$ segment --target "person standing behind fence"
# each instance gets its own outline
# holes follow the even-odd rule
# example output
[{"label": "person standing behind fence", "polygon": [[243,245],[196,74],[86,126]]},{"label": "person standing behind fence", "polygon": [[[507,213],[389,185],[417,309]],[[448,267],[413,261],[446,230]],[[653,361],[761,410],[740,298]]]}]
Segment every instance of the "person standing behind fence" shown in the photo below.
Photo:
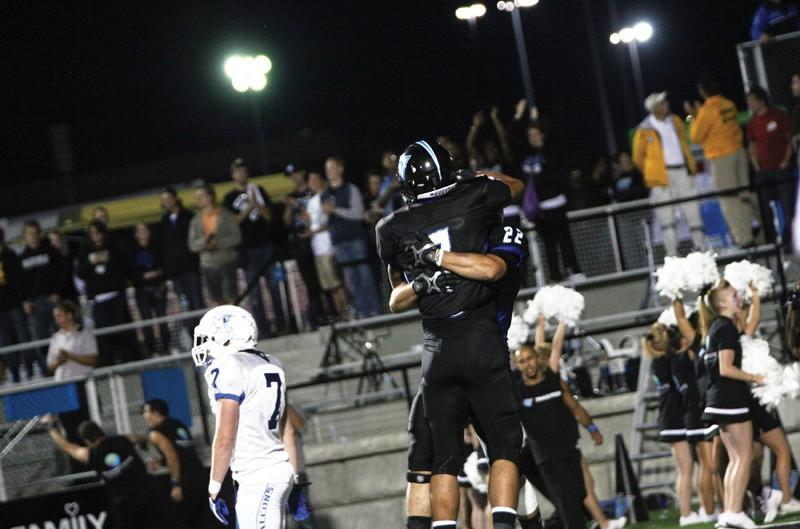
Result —
[{"label": "person standing behind fence", "polygon": [[[78,276],[86,282],[86,292],[89,299],[93,301],[92,312],[95,327],[99,328],[129,323],[131,319],[126,296],[127,279],[130,271],[130,257],[116,241],[108,235],[106,224],[96,219],[90,222],[87,237],[78,259]],[[137,360],[141,357],[134,331],[130,330],[103,335],[98,337],[99,350],[98,365],[105,366]]]},{"label": "person standing behind fence", "polygon": [[61,280],[62,290],[59,294],[62,299],[68,299],[78,304],[78,292],[75,285],[74,276],[74,266],[75,256],[72,248],[58,229],[54,229],[47,232],[47,237],[50,244],[62,257],[63,277]]},{"label": "person standing behind fence", "polygon": [[157,448],[161,455],[159,466],[165,466],[169,469],[171,480],[170,496],[176,507],[176,527],[196,529],[215,525],[206,506],[206,482],[205,471],[196,451],[195,445],[190,432],[190,428],[181,421],[169,415],[169,407],[166,401],[157,398],[146,401],[142,408],[142,417],[149,429],[147,440]]},{"label": "person standing behind fence", "polygon": [[344,180],[344,162],[340,157],[333,156],[326,158],[325,171],[330,185],[321,193],[322,210],[328,215],[328,226],[337,263],[342,269],[345,283],[355,309],[355,315],[360,318],[378,315],[381,311],[380,303],[377,291],[377,283],[372,270],[368,253],[367,232],[363,219],[364,211],[363,199],[360,191],[355,185]]},{"label": "person standing behind fence", "polygon": [[[72,302],[65,299],[55,305],[53,312],[59,330],[51,337],[47,355],[47,367],[54,372],[55,381],[87,375],[97,363],[98,348],[97,341],[91,331],[82,327],[79,308]],[[84,382],[75,382],[78,399],[78,408],[71,411],[59,413],[58,417],[63,427],[66,439],[70,442],[80,444],[81,440],[78,430],[79,425],[84,421],[89,419],[89,414]],[[70,466],[73,473],[81,472],[87,470],[85,466],[73,460]]]},{"label": "person standing behind fence", "polygon": [[[678,117],[670,113],[667,92],[652,93],[646,98],[644,105],[649,114],[637,128],[633,139],[632,159],[643,175],[645,183],[650,190],[650,198],[655,203],[690,197],[696,195],[696,186],[694,178],[696,171],[696,163],[689,150],[683,123]],[[676,255],[678,244],[675,228],[677,210],[681,210],[690,228],[694,249],[698,250],[704,248],[704,233],[702,220],[697,201],[691,201],[663,207],[656,210],[656,215],[661,228],[666,253],[669,257]]]},{"label": "person standing behind fence", "polygon": [[[166,316],[167,288],[164,278],[162,256],[158,247],[153,243],[150,230],[147,224],[141,222],[136,224],[133,258],[132,281],[135,288],[135,299],[142,320]],[[170,336],[167,324],[163,323],[159,327],[159,336],[156,340],[153,326],[144,327],[145,344],[149,353],[156,355],[169,353],[169,340]]]},{"label": "person standing behind fence", "polygon": [[751,26],[751,36],[752,40],[758,40],[762,42],[767,42],[771,37],[796,31],[800,29],[800,12],[796,6],[790,4],[784,0],[764,0],[755,12]]},{"label": "person standing behind fence", "polygon": [[[749,185],[749,175],[747,158],[742,141],[742,130],[737,121],[737,109],[733,102],[722,96],[718,82],[714,77],[706,76],[699,81],[698,90],[704,101],[702,105],[698,102],[683,102],[690,128],[690,138],[692,142],[703,145],[705,156],[710,164],[710,171],[715,187],[720,191]],[[745,190],[737,193],[720,196],[719,200],[725,220],[735,244],[741,247],[749,247],[755,244],[752,228],[754,217],[754,205],[749,191]]]},{"label": "person standing behind fence", "polygon": [[[163,260],[163,271],[166,278],[171,280],[176,294],[184,300],[186,310],[194,311],[205,307],[199,272],[199,264],[197,255],[191,252],[188,245],[189,226],[195,214],[184,207],[174,188],[166,187],[160,192],[160,199],[162,207],[165,211],[162,217],[159,228],[158,239]],[[190,336],[198,320],[185,320],[184,324]]]},{"label": "person standing behind fence", "polygon": [[[793,198],[794,186],[792,180],[794,173],[792,162],[792,148],[790,143],[791,123],[790,117],[786,112],[770,106],[767,92],[762,87],[753,87],[748,91],[747,102],[752,114],[747,126],[748,150],[750,161],[755,171],[755,176],[762,216],[764,220],[772,218],[770,202],[775,201],[780,207],[783,213],[785,226],[791,226],[794,204]],[[773,241],[776,236],[773,223],[766,220],[765,229],[769,240]]]},{"label": "person standing behind fence", "polygon": [[[25,247],[20,256],[23,286],[23,309],[27,315],[33,340],[48,339],[55,329],[52,312],[55,303],[60,300],[60,293],[63,289],[63,260],[58,252],[50,246],[49,241],[42,238],[40,224],[35,220],[29,220],[25,222],[23,234],[25,242]],[[37,363],[44,374],[44,349],[35,349],[22,352],[23,361],[29,378],[33,377],[34,371],[33,366]]]},{"label": "person standing behind fence", "polygon": [[[567,276],[577,279],[585,279],[578,264],[567,216],[568,205],[567,194],[567,173],[561,164],[562,158],[557,150],[558,144],[541,122],[522,120],[526,106],[525,99],[518,102],[512,126],[512,136],[517,142],[515,146],[515,159],[520,161],[523,180],[528,187],[533,186],[538,200],[536,212],[524,207],[525,216],[535,224],[536,231],[544,243],[550,278],[554,281],[561,281]],[[536,115],[535,108],[531,113],[531,117]]]},{"label": "person standing behind fence", "polygon": [[321,289],[326,293],[332,308],[332,316],[347,319],[347,293],[344,288],[334,254],[333,244],[328,229],[328,216],[322,209],[322,194],[327,188],[327,184],[320,171],[311,170],[308,181],[313,195],[308,201],[305,214],[308,218],[309,232],[311,236],[311,246],[314,254],[315,264]]},{"label": "person standing behind fence", "polygon": [[[4,244],[4,231],[0,227],[0,347],[8,346],[26,342],[30,340],[29,333],[22,307],[22,272],[17,254]],[[13,382],[20,382],[20,352],[15,352],[0,356],[0,382],[4,381],[6,364],[10,370]]]},{"label": "person standing behind fence", "polygon": [[312,329],[316,329],[323,314],[322,290],[320,286],[311,245],[311,237],[310,228],[306,212],[307,205],[313,194],[307,182],[307,171],[289,164],[285,172],[291,179],[295,188],[285,196],[284,223],[290,230],[290,246],[292,255],[296,261],[305,286],[308,298],[308,304],[307,315],[309,324]]},{"label": "person standing behind fence", "polygon": [[283,310],[280,285],[274,278],[272,270],[277,258],[278,245],[273,235],[273,224],[281,219],[273,219],[272,206],[269,196],[264,188],[249,181],[249,170],[243,158],[238,158],[230,165],[230,175],[236,186],[224,196],[223,205],[235,215],[241,232],[241,241],[239,247],[239,264],[245,273],[248,286],[255,282],[250,291],[249,298],[252,313],[256,319],[261,337],[267,337],[271,335],[269,322],[266,317],[260,284],[261,276],[266,280],[272,302],[277,333],[282,334],[286,332],[286,320]]},{"label": "person standing behind fence", "polygon": [[216,205],[216,192],[212,185],[206,184],[195,187],[195,195],[199,211],[191,220],[188,235],[188,247],[194,253],[199,254],[202,280],[210,305],[216,305],[232,302],[237,296],[237,269],[236,265],[237,255],[235,249],[241,239],[241,234],[235,218],[229,211]]}]

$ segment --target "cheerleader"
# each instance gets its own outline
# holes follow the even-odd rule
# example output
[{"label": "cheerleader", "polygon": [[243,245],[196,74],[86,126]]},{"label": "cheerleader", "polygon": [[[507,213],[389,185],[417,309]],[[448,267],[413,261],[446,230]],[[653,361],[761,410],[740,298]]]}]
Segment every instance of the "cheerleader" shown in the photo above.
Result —
[{"label": "cheerleader", "polygon": [[[719,452],[720,448],[719,427],[715,424],[705,427],[702,420],[702,411],[705,406],[706,392],[710,381],[704,363],[704,350],[698,330],[697,311],[687,318],[683,300],[677,299],[671,302],[677,325],[685,343],[689,343],[686,355],[680,355],[690,361],[693,356],[694,384],[688,384],[684,406],[684,418],[687,431],[687,440],[694,442],[698,461],[698,471],[697,486],[700,500],[699,519],[703,522],[711,522],[716,520],[718,513],[715,504],[721,507],[723,502],[723,493],[722,482],[719,472]],[[679,361],[679,370],[683,373],[685,369],[684,362]],[[691,374],[684,374],[687,380],[691,378]]]},{"label": "cheerleader", "polygon": [[[753,423],[753,431],[754,445],[760,444],[765,445],[770,449],[775,457],[775,472],[780,489],[772,489],[764,504],[765,523],[770,523],[780,514],[786,515],[800,512],[800,501],[793,498],[790,482],[791,478],[791,449],[784,430],[775,412],[771,412],[750,393],[750,410]],[[742,306],[737,318],[737,326],[742,334],[752,337],[756,335],[760,321],[760,301],[759,292],[752,282],[749,286],[751,293],[751,302],[749,307]],[[755,477],[759,489],[761,484],[761,464],[763,460],[763,447],[755,446],[754,453],[760,449],[761,458],[753,457]]]},{"label": "cheerleader", "polygon": [[719,425],[721,438],[729,457],[729,463],[724,474],[724,508],[719,517],[719,526],[746,529],[756,528],[755,523],[743,512],[742,504],[750,474],[750,461],[752,456],[753,434],[750,407],[750,383],[764,384],[764,376],[742,371],[742,350],[735,320],[742,305],[738,292],[726,280],[718,280],[698,301],[700,324],[706,347],[704,358],[710,381],[706,394],[706,403],[702,417],[706,423]]},{"label": "cheerleader", "polygon": [[652,359],[651,370],[656,383],[659,399],[659,441],[671,443],[671,449],[676,465],[676,489],[680,510],[679,526],[701,523],[697,513],[691,511],[693,460],[687,438],[687,430],[685,426],[680,385],[673,372],[673,365],[681,346],[681,335],[677,328],[667,326],[661,323],[654,323],[643,341],[643,350]]}]

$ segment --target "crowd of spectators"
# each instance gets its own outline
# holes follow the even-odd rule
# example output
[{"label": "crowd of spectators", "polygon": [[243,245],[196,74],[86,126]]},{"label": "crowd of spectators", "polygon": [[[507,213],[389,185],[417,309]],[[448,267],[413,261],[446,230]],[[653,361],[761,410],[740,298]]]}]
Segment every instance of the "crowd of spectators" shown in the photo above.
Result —
[{"label": "crowd of spectators", "polygon": [[[193,189],[197,210],[186,209],[174,187],[164,187],[159,196],[164,215],[156,225],[137,224],[133,233],[108,231],[108,209],[97,206],[80,245],[70,245],[56,229],[44,235],[36,219],[24,223],[24,248],[19,254],[6,246],[0,229],[0,347],[64,335],[63,314],[72,315],[79,329],[78,294],[86,295],[95,328],[131,323],[133,306],[142,320],[166,315],[170,291],[176,295],[183,310],[192,311],[224,303],[239,302],[245,294],[262,338],[297,332],[295,308],[287,301],[285,260],[294,260],[306,291],[302,326],[313,329],[330,321],[373,316],[385,312],[385,273],[375,247],[374,226],[381,218],[404,205],[398,191],[397,154],[388,150],[378,157],[374,168],[361,175],[350,172],[343,158],[329,155],[318,169],[289,165],[285,173],[293,188],[280,202],[273,201],[266,189],[252,182],[246,161],[236,158],[229,167],[233,188],[219,200],[214,184],[199,184]],[[747,102],[751,117],[744,132],[737,121],[738,110],[712,75],[697,83],[701,101],[683,103],[683,115],[671,111],[666,91],[653,93],[642,103],[647,115],[634,131],[631,152],[595,156],[585,167],[578,164],[550,122],[522,99],[507,120],[496,107],[474,114],[463,144],[446,135],[435,139],[452,153],[455,166],[504,172],[527,183],[523,200],[504,209],[505,223],[532,226],[543,245],[549,280],[580,280],[583,276],[567,218],[568,211],[649,198],[653,203],[691,197],[698,193],[694,177],[698,169],[689,144],[701,144],[710,176],[718,190],[747,186],[753,177],[758,197],[746,190],[719,197],[722,213],[733,242],[740,247],[754,246],[762,223],[767,241],[776,237],[766,209],[771,200],[779,204],[786,228],[791,227],[800,141],[800,104],[791,115],[770,104],[770,94],[756,86],[747,91]],[[108,365],[171,352],[170,327],[161,325],[97,336],[96,348],[35,348],[3,356],[12,382],[34,378],[87,355],[93,362],[77,361],[81,365]],[[667,256],[678,253],[676,225],[681,217],[689,227],[694,248],[705,248],[705,232],[698,202],[686,201],[655,210]],[[797,8],[780,0],[766,0],[753,17],[752,38],[763,42],[800,26]],[[792,77],[792,94],[800,99],[800,72]],[[197,320],[182,321],[190,336]],[[0,379],[7,370],[0,364]]]}]

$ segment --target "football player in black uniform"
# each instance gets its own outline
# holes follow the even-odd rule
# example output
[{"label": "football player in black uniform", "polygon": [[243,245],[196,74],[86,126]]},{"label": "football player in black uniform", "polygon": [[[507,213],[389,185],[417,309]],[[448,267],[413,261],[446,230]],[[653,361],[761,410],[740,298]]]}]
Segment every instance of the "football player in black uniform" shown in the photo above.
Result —
[{"label": "football player in black uniform", "polygon": [[[514,226],[499,226],[490,233],[487,254],[448,252],[444,250],[441,256],[441,268],[468,279],[493,282],[492,287],[495,293],[496,319],[502,339],[506,337],[514,304],[520,285],[523,266],[528,254],[523,232]],[[429,483],[433,452],[430,429],[425,419],[419,391],[413,402],[409,422],[409,435],[410,439],[408,459],[407,529],[430,528],[430,496]],[[415,307],[418,299],[412,282],[396,286],[389,301],[392,312],[400,312]],[[434,247],[429,239],[421,239],[408,248],[413,252],[422,253],[423,258],[435,263],[439,249]],[[449,288],[453,290],[458,288],[459,278]]]},{"label": "football player in black uniform", "polygon": [[190,430],[182,421],[169,416],[168,403],[161,399],[151,399],[143,405],[142,416],[149,429],[147,440],[158,449],[162,457],[160,464],[168,467],[171,479],[171,488],[170,495],[176,506],[177,527],[184,528],[216,527],[207,508],[206,472],[197,454]]},{"label": "football player in black uniform", "polygon": [[[432,266],[426,255],[433,255],[437,265],[441,265],[445,253],[413,245],[424,234],[444,252],[481,253],[503,207],[521,196],[524,189],[522,182],[498,173],[486,172],[487,178],[460,178],[451,170],[449,153],[435,142],[418,141],[406,149],[397,164],[402,191],[408,205],[383,219],[376,227],[379,254],[387,267],[393,288],[409,281],[417,295],[425,336],[421,388],[424,413],[430,426],[434,451],[431,483],[432,517],[438,529],[454,529],[458,505],[458,488],[456,476],[463,460],[461,437],[469,412],[484,435],[492,463],[490,496],[495,529],[510,529],[514,524],[518,482],[516,462],[521,441],[518,425],[518,409],[511,386],[505,346],[495,319],[496,311],[492,289],[487,283],[465,280],[452,289],[445,284],[452,275]],[[444,289],[450,291],[447,295],[435,295]]]}]

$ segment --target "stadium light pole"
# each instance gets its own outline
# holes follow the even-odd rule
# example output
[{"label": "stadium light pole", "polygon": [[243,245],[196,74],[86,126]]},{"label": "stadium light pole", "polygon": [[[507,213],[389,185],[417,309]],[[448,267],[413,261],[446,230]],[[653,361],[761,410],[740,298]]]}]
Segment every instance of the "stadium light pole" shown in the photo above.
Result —
[{"label": "stadium light pole", "polygon": [[625,27],[616,32],[611,34],[609,38],[610,42],[615,45],[626,44],[628,47],[630,55],[637,98],[640,102],[644,102],[644,83],[640,59],[638,49],[638,44],[649,41],[654,32],[652,25],[647,22],[639,22],[631,27]]},{"label": "stadium light pole", "polygon": [[515,44],[517,49],[524,90],[525,98],[531,108],[535,107],[535,103],[529,61],[524,36],[522,23],[519,8],[534,7],[540,0],[520,0],[504,1],[502,0],[497,2],[497,9],[501,11],[506,11],[511,13],[512,24],[515,38]]},{"label": "stadium light pole", "polygon": [[253,56],[247,56],[233,55],[224,62],[224,72],[231,81],[232,87],[239,93],[251,93],[250,99],[254,125],[256,130],[258,151],[263,171],[267,172],[267,151],[261,109],[258,94],[264,90],[268,83],[267,74],[272,70],[272,61],[264,54]]}]

